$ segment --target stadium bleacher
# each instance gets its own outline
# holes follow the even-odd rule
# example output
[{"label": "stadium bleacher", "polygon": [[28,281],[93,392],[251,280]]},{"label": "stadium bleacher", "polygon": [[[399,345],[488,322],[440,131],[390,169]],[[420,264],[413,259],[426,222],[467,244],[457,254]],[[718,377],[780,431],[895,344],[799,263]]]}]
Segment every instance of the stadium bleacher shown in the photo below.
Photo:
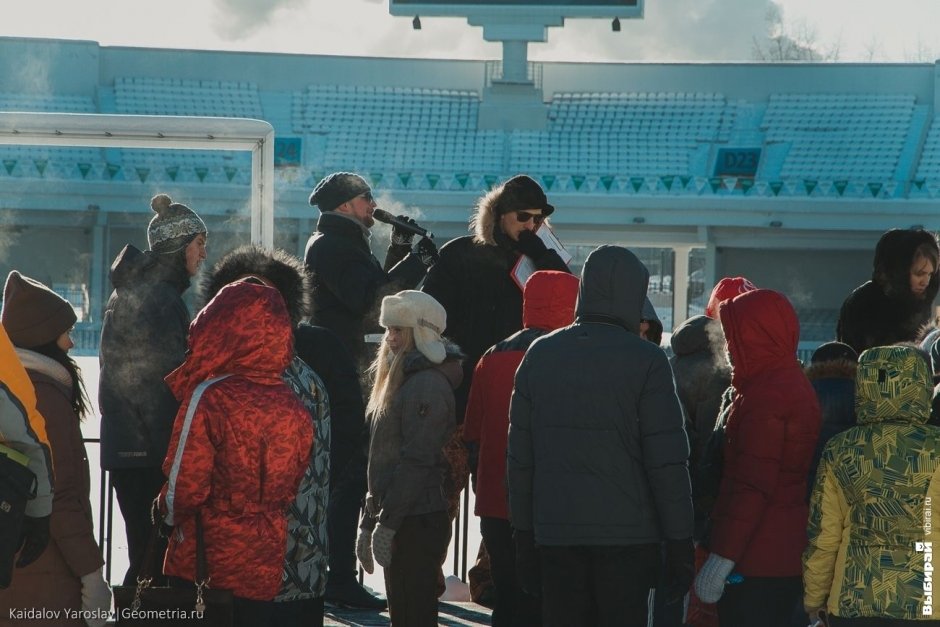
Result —
[{"label": "stadium bleacher", "polygon": [[[730,98],[719,92],[629,92],[559,91],[547,97],[545,130],[480,129],[477,124],[482,96],[474,90],[364,85],[313,84],[267,100],[268,110],[263,107],[264,92],[253,82],[123,76],[113,79],[113,109],[122,114],[250,117],[278,121],[278,136],[299,136],[306,144],[300,175],[291,172],[290,181],[306,180],[328,170],[351,169],[372,173],[379,186],[413,189],[481,189],[511,172],[528,171],[554,190],[587,193],[862,196],[902,194],[906,177],[903,154],[909,138],[917,133],[916,98],[909,94],[771,93],[766,103]],[[186,182],[245,185],[250,182],[250,160],[246,153],[206,151],[1,147],[0,177]],[[0,110],[72,112],[92,113],[99,109],[90,97],[0,93]],[[715,152],[736,142],[761,147],[762,165],[753,178],[716,177],[712,173]],[[909,157],[916,165],[915,196],[926,181],[940,181],[940,132],[934,123],[920,153]]]}]

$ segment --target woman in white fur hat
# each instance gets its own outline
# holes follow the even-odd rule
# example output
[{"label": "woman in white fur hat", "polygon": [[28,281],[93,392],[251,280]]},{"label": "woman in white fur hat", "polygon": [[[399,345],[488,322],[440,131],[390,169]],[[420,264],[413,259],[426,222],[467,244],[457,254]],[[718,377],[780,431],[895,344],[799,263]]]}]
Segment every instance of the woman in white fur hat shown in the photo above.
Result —
[{"label": "woman in white fur hat", "polygon": [[357,554],[366,571],[373,572],[373,559],[385,568],[385,579],[391,619],[394,625],[437,626],[438,572],[444,560],[450,537],[450,527],[442,485],[446,463],[442,449],[456,428],[454,390],[459,385],[462,375],[460,350],[440,337],[446,326],[446,311],[432,296],[418,291],[408,290],[383,298],[379,323],[387,330],[373,366],[374,382],[367,409],[370,425],[368,476],[369,491],[357,546]]}]

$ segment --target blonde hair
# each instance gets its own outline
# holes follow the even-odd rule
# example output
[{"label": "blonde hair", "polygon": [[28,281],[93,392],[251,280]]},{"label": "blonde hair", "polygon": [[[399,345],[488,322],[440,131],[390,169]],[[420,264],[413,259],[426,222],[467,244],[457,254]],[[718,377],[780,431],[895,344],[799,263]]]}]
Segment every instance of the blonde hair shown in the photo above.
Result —
[{"label": "blonde hair", "polygon": [[413,329],[409,327],[399,327],[401,331],[402,347],[397,354],[393,354],[384,336],[377,354],[377,356],[368,370],[373,380],[373,384],[366,410],[366,416],[376,416],[388,410],[395,395],[404,380],[404,356],[415,347]]}]

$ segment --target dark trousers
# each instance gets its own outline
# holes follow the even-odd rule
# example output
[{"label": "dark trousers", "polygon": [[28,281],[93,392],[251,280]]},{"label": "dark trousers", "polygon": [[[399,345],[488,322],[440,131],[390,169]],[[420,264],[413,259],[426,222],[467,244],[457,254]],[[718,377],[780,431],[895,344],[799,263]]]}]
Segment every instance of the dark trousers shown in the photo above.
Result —
[{"label": "dark trousers", "polygon": [[756,625],[763,627],[790,627],[794,607],[802,592],[801,577],[754,577],[746,576],[741,583],[726,585],[722,596],[718,603],[718,613],[721,627],[752,627]]},{"label": "dark trousers", "polygon": [[406,517],[394,537],[391,565],[384,571],[391,623],[398,627],[436,627],[438,614],[438,574],[445,558],[451,535],[451,528],[447,513],[442,511]]},{"label": "dark trousers", "polygon": [[[684,599],[680,597],[671,601],[667,600],[668,594],[667,587],[673,582],[667,581],[668,571],[666,562],[667,558],[665,545],[661,545],[661,560],[654,598],[653,621],[653,627],[683,627]],[[799,627],[806,627],[805,624]]]},{"label": "dark trousers", "polygon": [[[127,586],[134,586],[140,571],[152,528],[151,509],[153,501],[167,481],[160,467],[147,468],[116,469],[109,471],[125,526],[129,552],[129,568],[122,583]],[[161,579],[163,559],[167,546],[167,538],[158,538],[154,556],[157,580],[153,585],[163,585]]]},{"label": "dark trousers", "polygon": [[331,488],[328,510],[329,568],[328,584],[340,585],[343,581],[351,582],[356,579],[358,572],[355,548],[358,531],[360,511],[367,489],[366,467],[367,463],[365,453],[357,451],[347,464],[342,476],[334,477]]},{"label": "dark trousers", "polygon": [[233,598],[233,612],[234,616],[233,627],[279,627],[279,623],[275,622],[275,611],[277,603],[273,601],[261,601],[243,598],[237,596]]},{"label": "dark trousers", "polygon": [[913,627],[917,625],[923,626],[940,624],[940,620],[920,621],[922,620],[907,620],[887,618],[876,618],[872,617],[858,618],[842,618],[830,615],[828,618],[829,622],[829,627]]},{"label": "dark trousers", "polygon": [[629,546],[543,546],[539,548],[542,578],[542,610],[543,622],[546,627],[645,627],[647,623],[649,591],[655,585],[660,555],[659,543]]},{"label": "dark trousers", "polygon": [[311,599],[307,599],[274,603],[272,610],[273,620],[272,627],[324,627],[324,597]]},{"label": "dark trousers", "polygon": [[523,592],[518,584],[516,576],[515,547],[512,536],[512,530],[508,520],[481,516],[480,527],[483,540],[490,562],[490,573],[496,592],[496,599],[492,615],[492,627],[535,627],[541,625],[540,600]]}]

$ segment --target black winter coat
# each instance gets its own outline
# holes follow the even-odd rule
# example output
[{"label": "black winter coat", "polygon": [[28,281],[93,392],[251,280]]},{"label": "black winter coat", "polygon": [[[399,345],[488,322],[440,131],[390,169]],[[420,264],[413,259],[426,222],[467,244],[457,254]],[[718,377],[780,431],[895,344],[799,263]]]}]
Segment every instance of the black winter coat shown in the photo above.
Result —
[{"label": "black winter coat", "polygon": [[362,227],[355,220],[326,211],[319,218],[316,231],[308,241],[305,254],[305,266],[312,279],[313,312],[312,319],[313,324],[328,328],[338,335],[351,354],[357,365],[362,367],[371,356],[365,349],[364,334],[381,332],[377,320],[381,297],[398,291],[416,287],[426,273],[425,267],[417,255],[410,254],[386,273],[371,251]]},{"label": "black winter coat", "polygon": [[940,254],[935,237],[927,231],[893,229],[882,236],[876,248],[872,279],[854,290],[843,303],[837,326],[837,340],[851,346],[859,355],[868,348],[918,340],[922,327],[933,317],[933,302],[937,295],[940,284],[936,267],[923,298],[916,298],[910,289],[910,270],[917,247],[922,244],[931,245]]},{"label": "black winter coat", "polygon": [[582,276],[575,324],[539,338],[530,346],[516,373],[510,410],[507,467],[511,522],[515,529],[532,530],[539,545],[633,545],[693,537],[693,515],[688,464],[689,446],[668,360],[663,350],[638,336],[639,324],[648,281],[648,271],[632,253],[620,247],[603,246],[590,254]]},{"label": "black winter coat", "polygon": [[101,411],[101,466],[107,470],[126,468],[161,467],[166,454],[172,428],[179,404],[164,382],[164,377],[180,365],[184,359],[190,315],[181,295],[189,286],[189,277],[183,267],[174,266],[172,259],[127,245],[112,263],[110,275],[114,289],[104,311],[99,355],[100,363],[99,403]]},{"label": "black winter coat", "polygon": [[325,328],[302,324],[295,329],[295,348],[297,355],[320,376],[328,392],[331,418],[331,484],[344,475],[346,466],[354,455],[364,456],[368,438],[364,417],[365,411],[357,370],[351,356],[336,334]]},{"label": "black winter coat", "polygon": [[[432,296],[442,304],[447,314],[447,327],[444,335],[460,346],[466,357],[463,363],[464,376],[462,382],[455,392],[457,422],[462,425],[474,369],[483,353],[498,342],[522,329],[522,291],[510,275],[520,255],[503,244],[492,245],[476,243],[472,236],[464,236],[450,241],[441,248],[439,261],[430,269],[422,290]],[[570,271],[555,251],[549,249],[538,259],[533,260],[538,270]]]}]

